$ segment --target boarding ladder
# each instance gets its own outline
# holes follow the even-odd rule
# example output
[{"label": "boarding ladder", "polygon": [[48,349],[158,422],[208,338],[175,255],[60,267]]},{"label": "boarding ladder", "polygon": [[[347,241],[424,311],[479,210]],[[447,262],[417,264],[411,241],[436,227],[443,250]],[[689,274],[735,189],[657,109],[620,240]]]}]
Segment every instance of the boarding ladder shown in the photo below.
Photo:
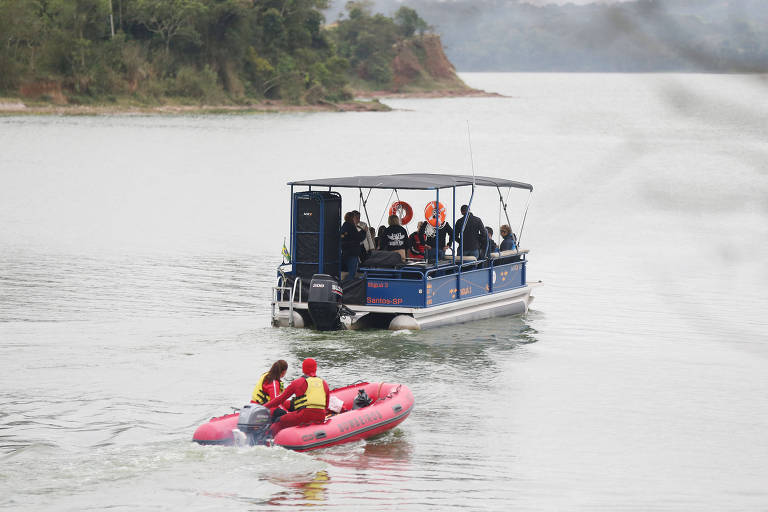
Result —
[{"label": "boarding ladder", "polygon": [[273,287],[272,314],[273,323],[279,322],[278,318],[275,314],[275,308],[278,302],[282,301],[285,292],[290,292],[289,307],[289,326],[294,327],[295,326],[293,314],[297,287],[298,289],[298,300],[300,303],[302,299],[301,282],[301,278],[298,276],[295,277],[292,287],[285,286],[287,279],[283,269],[278,269],[280,276],[278,281],[278,285]]}]

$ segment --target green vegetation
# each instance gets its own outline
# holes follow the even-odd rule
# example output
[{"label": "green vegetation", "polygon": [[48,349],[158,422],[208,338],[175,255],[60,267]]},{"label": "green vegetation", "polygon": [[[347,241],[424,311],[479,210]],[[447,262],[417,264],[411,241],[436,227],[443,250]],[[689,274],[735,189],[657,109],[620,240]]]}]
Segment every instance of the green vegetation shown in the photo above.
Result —
[{"label": "green vegetation", "polygon": [[348,61],[357,84],[365,87],[366,83],[371,87],[382,89],[391,87],[393,79],[393,61],[397,55],[397,43],[414,36],[417,30],[421,36],[428,28],[426,22],[419,17],[415,10],[405,6],[400,7],[392,19],[381,14],[372,14],[371,2],[360,1],[347,3],[348,18],[340,20],[332,32],[338,47],[339,54]]},{"label": "green vegetation", "polygon": [[179,104],[243,104],[264,100],[282,100],[291,104],[313,104],[351,99],[350,78],[368,83],[373,87],[386,87],[392,80],[393,44],[421,36],[428,27],[413,9],[402,7],[393,18],[372,15],[366,2],[349,2],[349,17],[327,30],[322,10],[328,8],[328,0],[0,0],[0,95],[26,97],[56,103],[90,104],[94,103]]}]

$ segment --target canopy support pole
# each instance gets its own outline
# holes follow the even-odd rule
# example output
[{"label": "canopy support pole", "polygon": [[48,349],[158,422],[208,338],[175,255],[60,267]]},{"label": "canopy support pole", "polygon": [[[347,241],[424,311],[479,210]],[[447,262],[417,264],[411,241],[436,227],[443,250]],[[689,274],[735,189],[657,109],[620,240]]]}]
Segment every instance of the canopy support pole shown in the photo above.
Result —
[{"label": "canopy support pole", "polygon": [[[467,209],[467,213],[464,217],[464,221],[462,224],[461,234],[460,241],[461,263],[463,264],[463,258],[464,232],[468,221],[471,214],[471,207],[475,191],[475,185],[473,181],[471,194]],[[454,232],[454,236],[456,235]]]},{"label": "canopy support pole", "polygon": [[[456,213],[455,202],[456,189],[455,185],[452,189],[452,201],[453,205],[452,210],[452,226],[455,226],[456,219],[455,215]],[[455,265],[456,255],[456,247],[455,235],[451,237],[452,241],[451,249],[452,251],[452,264]]]},{"label": "canopy support pole", "polygon": [[[294,187],[295,186],[291,185],[290,190],[290,198],[291,203],[290,216],[290,225],[289,229],[290,235],[290,253],[293,260],[295,254],[294,239],[294,220]],[[292,272],[295,276],[295,266],[291,261],[292,265],[291,266]]]},{"label": "canopy support pole", "polygon": [[[508,215],[507,206],[507,201],[506,203],[499,188],[497,185],[497,190],[499,194],[499,196],[500,202],[504,212],[506,220],[507,220],[507,224],[511,226],[511,223]],[[510,190],[511,192],[511,187]]]},{"label": "canopy support pole", "polygon": [[[396,189],[393,189],[386,203],[385,202],[385,207],[381,217],[380,216],[379,227],[380,225],[381,227],[384,216],[387,212],[388,210],[388,206],[387,206],[391,200],[391,199],[394,194]],[[376,228],[377,230],[377,236],[378,234],[378,228]]]},{"label": "canopy support pole", "polygon": [[436,231],[435,246],[435,268],[439,267],[439,253],[441,248],[439,246],[440,242],[439,231],[440,227],[439,220],[439,204],[439,187],[436,190],[435,215],[435,225]]},{"label": "canopy support pole", "polygon": [[521,246],[521,243],[523,231],[525,223],[527,216],[528,209],[530,204],[532,193],[532,191],[531,191],[528,198],[523,218],[521,225],[517,242],[517,246],[518,250]]},{"label": "canopy support pole", "polygon": [[[368,222],[368,226],[370,229],[370,221],[369,216],[367,210],[367,198],[364,198],[363,195],[362,188],[359,188],[359,195],[364,213],[365,213],[367,224]],[[372,190],[373,189],[369,189],[369,196],[370,194],[370,190]]]}]

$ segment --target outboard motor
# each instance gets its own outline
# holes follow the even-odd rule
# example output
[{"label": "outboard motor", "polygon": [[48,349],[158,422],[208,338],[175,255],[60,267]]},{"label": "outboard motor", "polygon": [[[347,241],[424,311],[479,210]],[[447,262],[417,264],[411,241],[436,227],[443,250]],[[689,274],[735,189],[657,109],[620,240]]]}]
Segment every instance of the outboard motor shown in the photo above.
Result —
[{"label": "outboard motor", "polygon": [[250,403],[242,407],[239,414],[237,428],[248,437],[250,444],[263,444],[267,435],[270,422],[270,411],[260,404]]},{"label": "outboard motor", "polygon": [[366,407],[371,404],[372,400],[368,395],[364,389],[359,389],[358,393],[353,402],[353,409],[358,409]]},{"label": "outboard motor", "polygon": [[314,274],[310,283],[308,301],[308,310],[316,329],[324,331],[341,329],[340,315],[342,306],[343,291],[341,286],[335,278],[326,274]]}]

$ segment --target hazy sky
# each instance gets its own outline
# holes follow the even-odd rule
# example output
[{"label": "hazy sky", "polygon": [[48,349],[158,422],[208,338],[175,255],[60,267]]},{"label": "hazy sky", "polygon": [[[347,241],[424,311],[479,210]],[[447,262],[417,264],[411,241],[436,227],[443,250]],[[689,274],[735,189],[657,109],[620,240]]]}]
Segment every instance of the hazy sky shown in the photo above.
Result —
[{"label": "hazy sky", "polygon": [[536,5],[555,4],[561,5],[570,3],[580,5],[594,3],[600,3],[607,4],[620,2],[633,1],[631,0],[521,0],[521,2],[528,3]]}]

